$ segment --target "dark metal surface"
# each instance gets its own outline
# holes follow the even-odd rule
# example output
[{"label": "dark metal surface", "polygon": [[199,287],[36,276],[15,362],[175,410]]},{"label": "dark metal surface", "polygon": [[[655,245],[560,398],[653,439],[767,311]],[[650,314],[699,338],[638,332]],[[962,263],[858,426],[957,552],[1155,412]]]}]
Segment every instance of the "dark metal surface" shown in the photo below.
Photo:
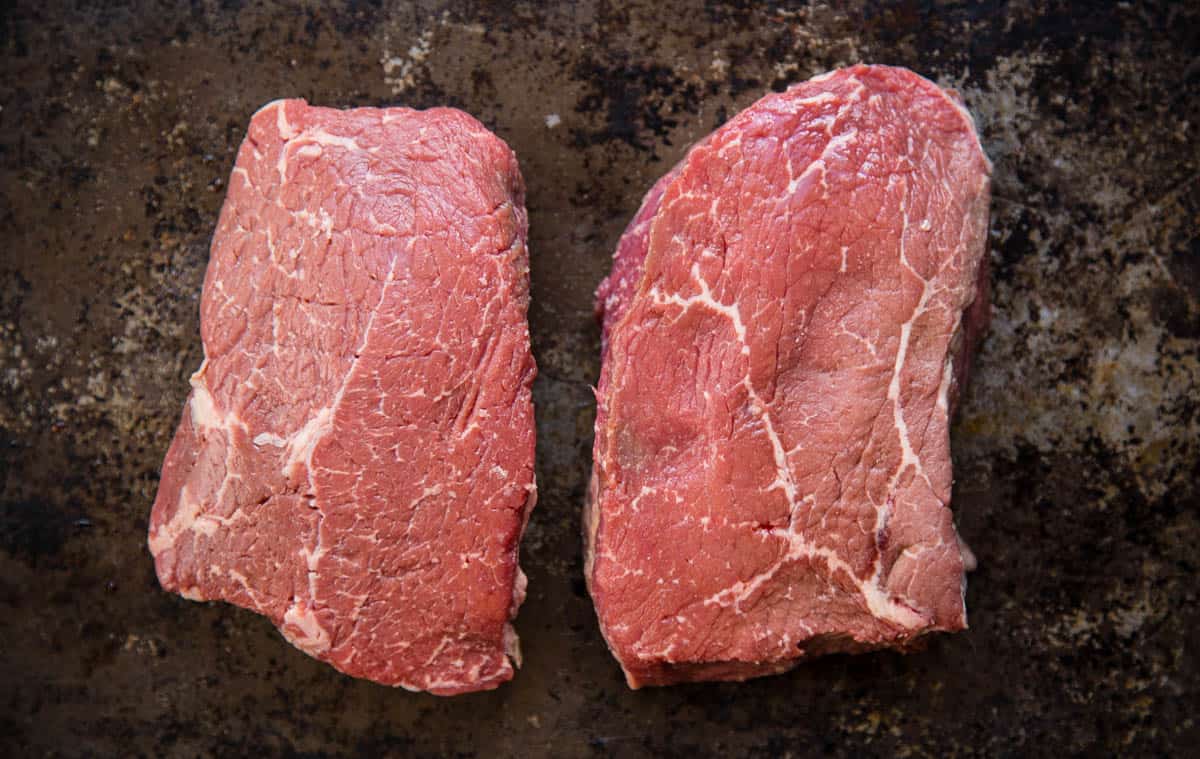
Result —
[{"label": "dark metal surface", "polygon": [[[1094,751],[1183,756],[1200,743],[1197,652],[1200,443],[1200,156],[1200,13],[1194,4],[906,3],[884,9],[675,2],[389,6],[376,2],[262,6],[243,2],[5,3],[0,20],[0,743],[3,756],[313,754],[505,756],[1039,754]],[[825,658],[783,676],[748,682],[628,692],[599,635],[581,577],[578,518],[589,462],[598,341],[590,300],[620,232],[647,188],[691,143],[769,89],[858,59],[906,65],[963,91],[996,166],[992,232],[996,316],[954,432],[957,521],[982,563],[967,591],[972,630],[932,641],[925,652]],[[531,593],[518,621],[527,663],[500,691],[445,700],[353,681],[291,649],[263,618],[225,605],[191,603],[158,590],[144,537],[159,466],[200,352],[196,307],[209,241],[233,157],[250,114],[267,100],[299,94],[320,105],[458,105],[482,119],[516,149],[529,187],[541,496],[523,551]]]}]

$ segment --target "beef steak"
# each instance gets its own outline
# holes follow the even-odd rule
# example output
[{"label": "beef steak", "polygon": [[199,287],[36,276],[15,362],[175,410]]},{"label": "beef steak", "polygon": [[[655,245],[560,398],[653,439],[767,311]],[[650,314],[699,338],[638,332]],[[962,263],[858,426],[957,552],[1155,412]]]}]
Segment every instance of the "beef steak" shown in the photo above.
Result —
[{"label": "beef steak", "polygon": [[985,248],[990,169],[969,116],[953,94],[904,69],[855,65],[764,97],[700,143],[652,189],[618,246],[611,274],[596,294],[605,334],[592,477],[586,515],[587,577],[604,636],[633,687],[694,680],[741,679],[784,671],[806,655],[910,646],[921,634],[965,628],[964,572],[974,561],[957,537],[950,510],[951,466],[948,429],[973,345],[988,321]]},{"label": "beef steak", "polygon": [[196,600],[222,599],[264,614],[300,649],[350,675],[445,695],[490,688],[511,678],[519,649],[510,621],[524,597],[525,578],[518,566],[518,543],[535,499],[532,382],[536,371],[529,347],[527,226],[522,179],[512,150],[470,116],[454,109],[324,109],[289,99],[269,104],[255,114],[239,153],[213,243],[201,301],[201,330],[205,354],[168,453],[150,523],[149,544],[162,586]]}]

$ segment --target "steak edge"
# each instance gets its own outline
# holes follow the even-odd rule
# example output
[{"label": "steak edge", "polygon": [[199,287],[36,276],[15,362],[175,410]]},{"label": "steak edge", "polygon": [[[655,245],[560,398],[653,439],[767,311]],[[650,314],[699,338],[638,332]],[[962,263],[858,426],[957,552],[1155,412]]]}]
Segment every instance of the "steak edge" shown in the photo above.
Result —
[{"label": "steak edge", "polygon": [[611,273],[596,292],[604,336],[592,478],[585,510],[585,573],[604,637],[632,687],[700,680],[738,680],[785,671],[808,655],[910,647],[925,633],[965,629],[965,574],[975,563],[952,524],[949,427],[973,348],[988,323],[986,241],[990,167],[968,114],[955,95],[905,69],[862,65],[838,70],[763,98],[696,145],[649,193],[618,245]]},{"label": "steak edge", "polygon": [[511,149],[473,118],[455,109],[327,109],[287,99],[267,104],[254,115],[236,160],[213,242],[200,305],[205,361],[191,379],[191,392],[165,460],[147,540],[163,587],[195,600],[223,600],[263,614],[299,649],[353,676],[442,695],[489,689],[511,678],[520,653],[511,621],[524,598],[525,578],[518,565],[519,542],[536,497],[531,386],[536,370],[529,346],[527,225],[522,177]]}]

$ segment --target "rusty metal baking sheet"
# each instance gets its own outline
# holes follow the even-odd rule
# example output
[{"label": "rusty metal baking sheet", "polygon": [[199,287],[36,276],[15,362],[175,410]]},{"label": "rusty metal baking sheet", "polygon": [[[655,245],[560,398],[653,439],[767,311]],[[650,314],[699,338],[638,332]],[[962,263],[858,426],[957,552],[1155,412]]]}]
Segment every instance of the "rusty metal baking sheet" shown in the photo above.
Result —
[{"label": "rusty metal baking sheet", "polygon": [[[1200,542],[1200,150],[1200,7],[1186,3],[945,2],[798,4],[653,1],[483,4],[469,3],[17,2],[0,9],[0,754],[8,756],[448,755],[493,757],[887,755],[1118,753],[1133,756],[1185,755],[1198,741],[1197,546]],[[696,140],[767,91],[857,60],[904,65],[963,93],[996,168],[990,235],[996,313],[953,432],[956,522],[981,561],[968,586],[969,632],[936,638],[921,653],[828,657],[761,681],[629,691],[601,639],[582,580],[579,512],[588,473],[599,345],[590,296],[643,193]],[[224,604],[195,604],[159,590],[144,538],[159,467],[201,350],[196,311],[208,246],[236,149],[252,111],[282,95],[326,105],[457,105],[478,117],[516,149],[528,187],[541,497],[522,550],[531,593],[517,621],[526,663],[513,682],[491,692],[443,700],[350,679],[290,648],[265,619]]]}]

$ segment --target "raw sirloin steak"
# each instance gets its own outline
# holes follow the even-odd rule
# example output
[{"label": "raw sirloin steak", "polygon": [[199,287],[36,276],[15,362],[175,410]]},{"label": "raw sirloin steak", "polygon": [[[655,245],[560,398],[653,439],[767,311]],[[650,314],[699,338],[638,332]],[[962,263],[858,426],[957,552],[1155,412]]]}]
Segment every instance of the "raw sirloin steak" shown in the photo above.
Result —
[{"label": "raw sirloin steak", "polygon": [[586,517],[587,577],[602,630],[631,687],[700,680],[737,680],[789,670],[803,656],[910,646],[921,634],[965,628],[964,573],[974,562],[952,525],[949,423],[966,376],[967,361],[988,319],[985,251],[990,169],[969,116],[955,96],[905,69],[855,65],[760,99],[699,144],[651,190],[618,246],[611,274],[597,292],[605,337],[592,480]]},{"label": "raw sirloin steak", "polygon": [[528,268],[523,184],[513,151],[474,119],[458,110],[360,109],[339,112],[288,99],[269,104],[255,114],[237,159],[213,244],[201,302],[201,330],[205,354],[164,465],[148,539],[162,586],[195,600],[222,599],[267,615],[294,646],[352,676],[445,695],[491,688],[511,678],[519,653],[511,621],[524,597],[525,578],[518,566],[518,543],[535,500],[532,383],[535,373],[527,326]]}]

